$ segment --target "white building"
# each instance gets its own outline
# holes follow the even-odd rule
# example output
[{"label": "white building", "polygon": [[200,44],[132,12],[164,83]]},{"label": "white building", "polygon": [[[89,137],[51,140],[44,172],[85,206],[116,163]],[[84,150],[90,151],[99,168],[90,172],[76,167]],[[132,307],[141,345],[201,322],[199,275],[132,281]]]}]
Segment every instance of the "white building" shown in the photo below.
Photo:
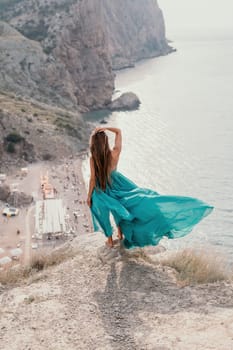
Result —
[{"label": "white building", "polygon": [[36,237],[41,239],[45,236],[46,237],[59,236],[64,234],[67,230],[66,226],[65,217],[65,209],[61,199],[47,199],[49,200],[38,201],[36,202],[35,223]]}]

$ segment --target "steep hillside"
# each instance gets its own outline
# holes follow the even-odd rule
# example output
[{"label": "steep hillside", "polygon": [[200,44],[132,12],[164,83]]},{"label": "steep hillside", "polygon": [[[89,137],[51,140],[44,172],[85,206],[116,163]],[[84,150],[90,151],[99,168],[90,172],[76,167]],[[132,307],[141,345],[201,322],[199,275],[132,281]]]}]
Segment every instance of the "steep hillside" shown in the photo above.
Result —
[{"label": "steep hillside", "polygon": [[102,108],[110,102],[114,88],[114,76],[112,69],[122,68],[131,65],[138,59],[164,54],[170,51],[166,41],[163,17],[156,0],[149,0],[141,1],[121,0],[117,1],[111,0],[50,0],[0,0],[0,18],[19,31],[23,36],[16,35],[13,39],[12,30],[2,24],[0,34],[0,42],[2,47],[0,61],[1,88],[15,91],[26,96],[32,96],[43,101],[49,100],[54,103],[68,107],[84,106],[90,109]]},{"label": "steep hillside", "polygon": [[[20,1],[14,1],[13,6],[5,6],[4,12],[1,12],[1,17],[22,33],[27,38],[37,42],[43,52],[43,59],[48,67],[43,77],[37,66],[33,66],[34,62],[30,62],[30,52],[25,51],[25,56],[34,69],[34,74],[37,74],[39,80],[43,80],[48,87],[52,86],[55,95],[60,95],[62,104],[68,107],[80,105],[90,108],[97,108],[102,106],[111,100],[114,84],[114,79],[111,68],[105,36],[102,26],[102,7],[93,0],[86,0],[85,2],[78,0],[56,0],[48,2],[41,0],[37,1],[25,0]],[[27,87],[24,87],[24,95],[31,96],[31,91],[34,87],[29,79],[26,80]],[[41,89],[40,94],[43,98],[49,96],[50,100],[60,104],[56,97],[49,94],[46,90]],[[14,68],[15,62],[13,58],[10,65]],[[1,84],[1,88],[5,88],[3,79]],[[15,86],[10,86],[5,84],[9,88],[13,88],[16,92]],[[5,70],[1,64],[0,71]],[[21,62],[24,68],[23,56]],[[37,59],[41,62],[41,57]],[[68,99],[70,103],[66,103]]]},{"label": "steep hillside", "polygon": [[67,73],[64,67],[48,57],[44,52],[40,44],[36,41],[30,40],[21,34],[6,23],[0,21],[0,80],[1,89],[18,93],[19,95],[31,97],[49,103],[56,103],[59,105],[67,106],[72,106],[72,101],[75,101],[75,97],[66,90],[66,79]]},{"label": "steep hillside", "polygon": [[90,131],[88,126],[83,120],[80,114],[69,112],[61,108],[55,107],[30,99],[26,100],[13,94],[2,93],[0,90],[0,172],[8,172],[16,166],[19,167],[38,160],[53,160],[60,159],[74,155],[86,148],[88,144],[88,140]]}]

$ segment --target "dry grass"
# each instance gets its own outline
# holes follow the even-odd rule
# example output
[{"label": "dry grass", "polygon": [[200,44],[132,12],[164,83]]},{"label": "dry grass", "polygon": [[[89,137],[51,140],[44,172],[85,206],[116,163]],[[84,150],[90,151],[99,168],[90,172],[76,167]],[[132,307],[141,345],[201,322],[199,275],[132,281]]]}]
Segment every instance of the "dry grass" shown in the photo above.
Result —
[{"label": "dry grass", "polygon": [[178,273],[177,278],[181,281],[183,285],[210,283],[229,279],[229,276],[226,270],[225,266],[223,262],[223,258],[219,258],[217,254],[211,254],[202,250],[186,249],[183,251],[175,254],[161,261],[162,265],[171,267],[175,269]]},{"label": "dry grass", "polygon": [[26,267],[22,266],[22,267],[15,269],[14,267],[5,269],[0,272],[0,283],[3,285],[13,285],[18,284],[21,282],[22,282],[31,275],[32,271],[30,267]]},{"label": "dry grass", "polygon": [[158,265],[159,263],[155,261],[145,252],[143,248],[139,248],[131,250],[125,250],[124,248],[122,249],[121,250],[121,254],[123,258],[123,259],[127,260],[130,259],[137,260],[135,261],[141,260],[147,263],[154,265]]},{"label": "dry grass", "polygon": [[66,248],[62,249],[58,249],[50,253],[51,254],[44,252],[46,253],[35,254],[32,259],[31,263],[31,267],[33,270],[40,271],[47,268],[51,266],[57,265],[70,258],[74,256],[75,254],[74,250],[70,248]]},{"label": "dry grass", "polygon": [[31,262],[29,266],[21,266],[17,268],[12,267],[4,270],[0,272],[0,284],[5,285],[19,285],[29,281],[29,279],[33,277],[33,280],[37,279],[38,272],[45,271],[48,267],[60,264],[61,263],[70,258],[74,257],[75,253],[74,249],[68,248],[63,249],[59,249],[49,253],[48,252],[42,253],[38,253],[34,255]]}]

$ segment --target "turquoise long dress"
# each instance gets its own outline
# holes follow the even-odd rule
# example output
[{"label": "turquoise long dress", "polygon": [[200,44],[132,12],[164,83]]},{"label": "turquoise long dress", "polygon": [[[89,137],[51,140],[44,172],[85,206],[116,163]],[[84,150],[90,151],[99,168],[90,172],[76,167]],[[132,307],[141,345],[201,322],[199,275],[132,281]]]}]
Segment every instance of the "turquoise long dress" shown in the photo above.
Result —
[{"label": "turquoise long dress", "polygon": [[96,187],[92,194],[92,203],[91,210],[94,228],[95,231],[102,231],[108,237],[113,234],[113,229],[110,218],[111,213],[117,226],[120,226],[122,232],[125,237],[123,243],[126,248],[141,247],[151,245],[155,246],[165,236],[171,239],[182,237],[188,234],[193,228],[197,224],[213,210],[213,207],[200,200],[191,197],[168,195],[162,195],[152,190],[139,187],[134,183],[119,172],[115,170],[110,175],[111,185],[107,185],[106,191],[104,191]]}]

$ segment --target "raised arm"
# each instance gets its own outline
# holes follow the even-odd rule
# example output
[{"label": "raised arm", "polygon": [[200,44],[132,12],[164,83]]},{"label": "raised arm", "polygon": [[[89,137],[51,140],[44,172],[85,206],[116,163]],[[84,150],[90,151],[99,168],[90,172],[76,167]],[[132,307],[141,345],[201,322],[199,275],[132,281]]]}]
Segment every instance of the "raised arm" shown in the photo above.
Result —
[{"label": "raised arm", "polygon": [[115,133],[115,142],[114,146],[113,151],[118,152],[116,153],[120,154],[122,146],[122,134],[120,129],[116,128],[107,128],[107,130],[108,130]]},{"label": "raised arm", "polygon": [[119,128],[109,127],[100,127],[95,129],[96,133],[98,131],[109,131],[115,133],[115,143],[113,149],[113,151],[117,153],[119,155],[121,151],[122,145],[122,134],[120,129]]},{"label": "raised arm", "polygon": [[91,199],[92,193],[94,189],[96,180],[95,179],[95,174],[94,163],[92,157],[90,159],[90,176],[89,185],[87,201],[87,204],[90,208],[91,206]]}]

